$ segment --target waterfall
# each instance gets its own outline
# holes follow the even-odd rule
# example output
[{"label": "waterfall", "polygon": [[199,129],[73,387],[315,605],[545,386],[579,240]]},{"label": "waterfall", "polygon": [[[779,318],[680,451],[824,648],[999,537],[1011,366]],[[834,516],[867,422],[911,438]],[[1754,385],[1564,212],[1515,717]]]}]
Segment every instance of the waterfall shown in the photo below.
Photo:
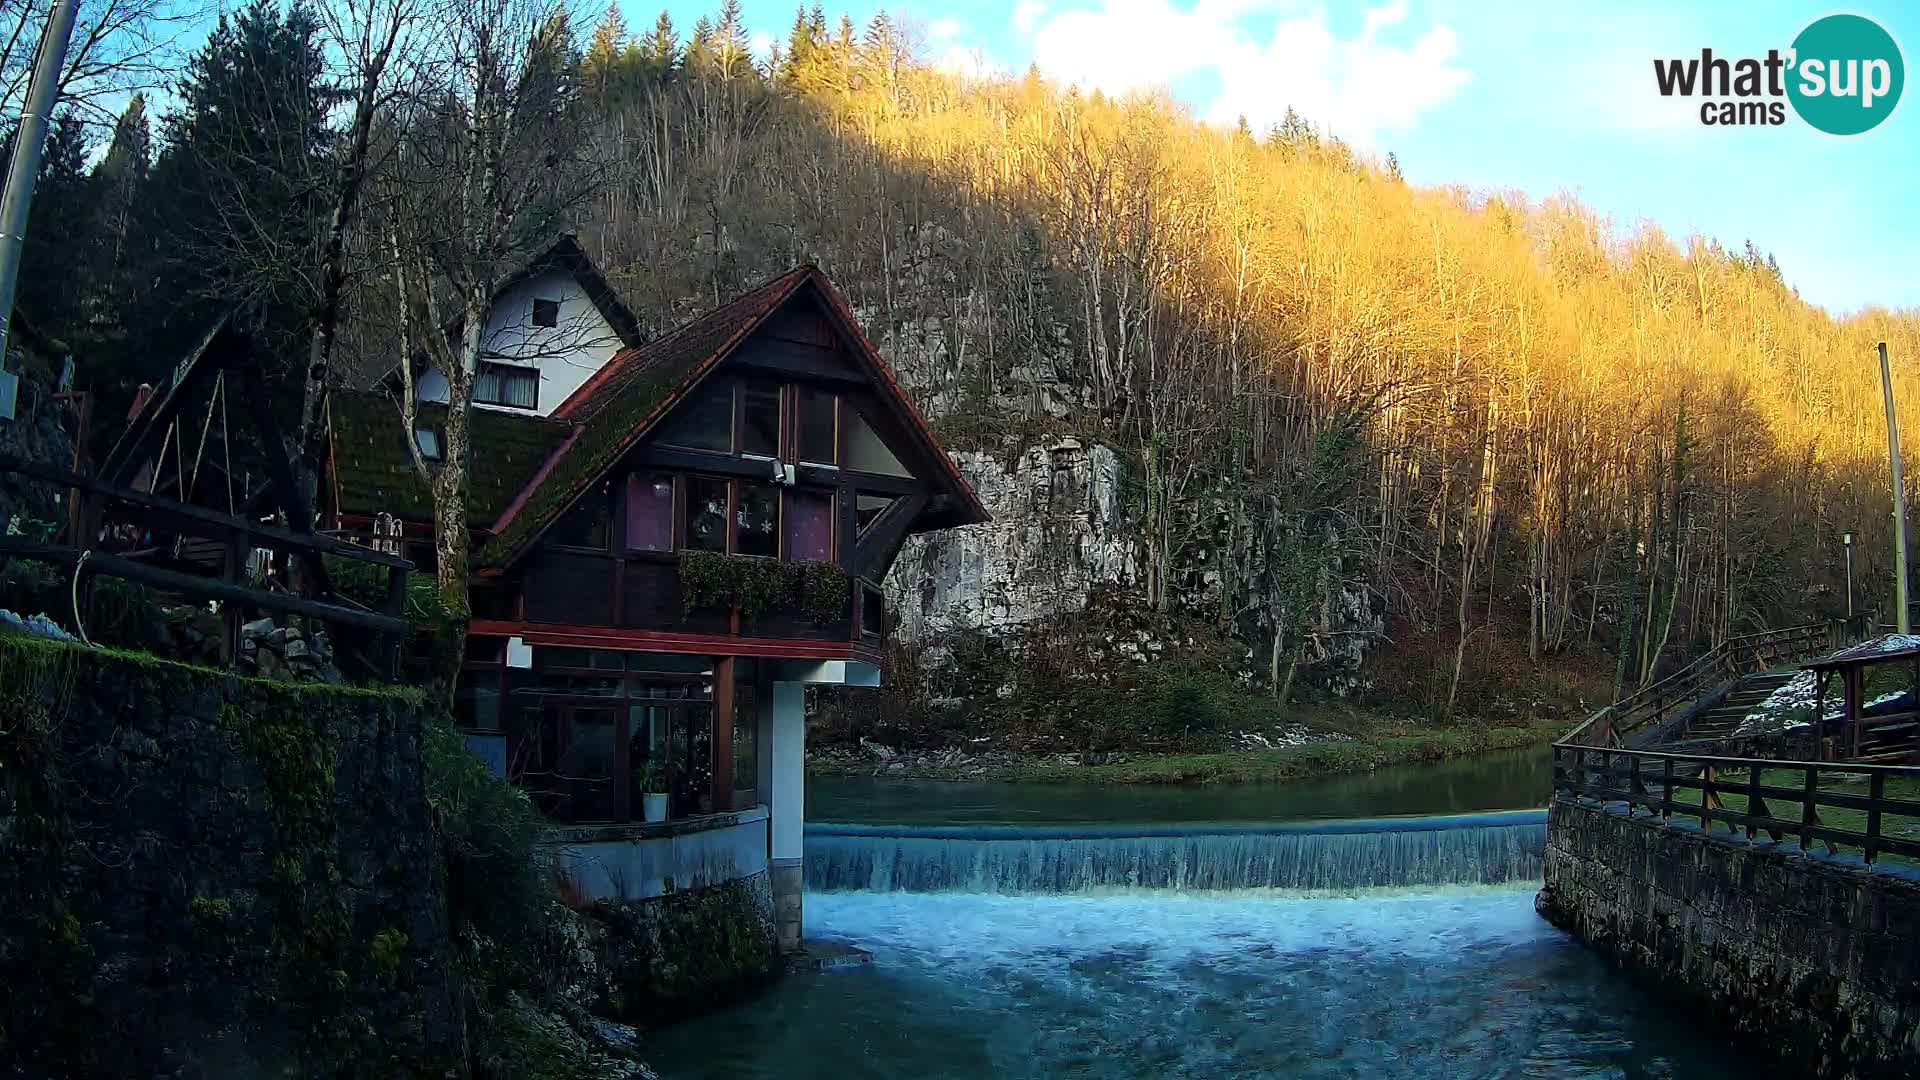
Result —
[{"label": "waterfall", "polygon": [[1061,894],[1140,890],[1220,891],[1256,889],[1339,891],[1378,887],[1490,884],[1540,879],[1546,831],[1546,811],[1531,810],[1435,817],[1249,825],[1215,824],[1115,826],[923,826],[812,824],[806,828],[806,879],[809,890]]}]

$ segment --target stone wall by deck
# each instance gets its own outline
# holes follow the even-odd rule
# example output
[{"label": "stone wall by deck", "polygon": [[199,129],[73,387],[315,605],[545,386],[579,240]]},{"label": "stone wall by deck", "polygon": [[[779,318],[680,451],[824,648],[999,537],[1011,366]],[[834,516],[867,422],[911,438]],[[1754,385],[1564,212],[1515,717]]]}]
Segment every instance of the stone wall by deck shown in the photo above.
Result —
[{"label": "stone wall by deck", "polygon": [[1730,1044],[1768,1048],[1791,1066],[1818,1077],[1908,1078],[1920,1071],[1920,881],[1886,872],[1867,872],[1858,862],[1802,855],[1794,841],[1779,845],[1705,834],[1685,823],[1662,824],[1556,798],[1550,810],[1544,886],[1536,903],[1541,915],[1722,1030]]},{"label": "stone wall by deck", "polygon": [[447,962],[448,930],[422,758],[424,709],[417,694],[264,681],[137,656],[5,635],[0,638],[0,1073],[19,1076],[236,1077],[440,1077],[463,1073],[466,1049],[459,988]]},{"label": "stone wall by deck", "polygon": [[598,980],[596,1011],[633,1025],[656,1026],[753,991],[781,973],[775,946],[772,893],[765,869],[747,876],[645,898],[600,900],[587,909],[596,939],[592,944]]}]

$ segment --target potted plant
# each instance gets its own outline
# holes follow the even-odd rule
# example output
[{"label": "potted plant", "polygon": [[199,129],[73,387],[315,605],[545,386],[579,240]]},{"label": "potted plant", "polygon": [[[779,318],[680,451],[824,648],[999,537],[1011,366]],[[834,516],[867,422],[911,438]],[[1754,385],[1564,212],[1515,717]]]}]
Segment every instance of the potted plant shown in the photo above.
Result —
[{"label": "potted plant", "polygon": [[665,770],[655,761],[646,761],[636,768],[636,781],[641,793],[643,808],[643,820],[648,823],[665,821],[668,813],[668,783]]}]

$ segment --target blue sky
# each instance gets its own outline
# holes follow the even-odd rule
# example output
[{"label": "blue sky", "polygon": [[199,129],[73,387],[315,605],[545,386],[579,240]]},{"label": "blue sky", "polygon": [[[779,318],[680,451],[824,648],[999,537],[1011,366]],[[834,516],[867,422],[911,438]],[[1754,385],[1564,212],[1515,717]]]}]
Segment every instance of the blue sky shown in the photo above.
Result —
[{"label": "blue sky", "polygon": [[[1846,10],[1876,19],[1910,52],[1920,41],[1920,5],[1729,2],[1681,6],[1640,0],[1540,10],[1548,5],[1442,0],[1320,4],[1267,0],[920,0],[905,4],[860,1],[826,8],[832,21],[844,10],[862,25],[881,6],[916,28],[926,54],[957,66],[1022,70],[1031,60],[1054,78],[1120,91],[1136,86],[1167,85],[1203,119],[1229,123],[1244,112],[1258,130],[1292,106],[1374,153],[1395,152],[1412,183],[1524,192],[1535,199],[1569,191],[1625,229],[1649,219],[1677,238],[1698,232],[1736,247],[1748,239],[1777,257],[1787,278],[1808,299],[1841,314],[1870,304],[1920,307],[1920,102],[1903,101],[1888,121],[1853,139],[1826,136],[1790,115],[1785,126],[1720,129],[1701,126],[1694,104],[1657,96],[1652,59],[1696,55],[1703,46],[1734,59],[1786,48],[1809,21]],[[743,0],[748,29],[763,43],[784,36],[794,16],[794,0]],[[675,2],[666,5],[683,31],[719,4]],[[659,3],[621,0],[630,28],[651,26]]]}]

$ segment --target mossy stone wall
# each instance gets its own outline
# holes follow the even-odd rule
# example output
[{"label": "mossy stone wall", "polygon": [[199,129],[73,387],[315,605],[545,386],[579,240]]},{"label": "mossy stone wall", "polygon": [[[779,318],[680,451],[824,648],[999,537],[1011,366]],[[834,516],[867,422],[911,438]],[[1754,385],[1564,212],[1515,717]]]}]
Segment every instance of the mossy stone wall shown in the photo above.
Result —
[{"label": "mossy stone wall", "polygon": [[0,641],[0,1072],[34,1076],[301,1077],[438,1077],[460,1072],[466,1052],[459,991],[448,963],[446,915],[421,759],[425,704],[416,693],[277,683],[119,653],[9,636]]},{"label": "mossy stone wall", "polygon": [[1920,1074],[1920,882],[1903,874],[1865,870],[1856,863],[1803,855],[1795,843],[1751,843],[1722,834],[1712,837],[1681,822],[1666,824],[1556,797],[1550,808],[1544,886],[1535,905],[1543,916],[1666,995],[1669,1002],[1717,1026],[1723,1041],[1744,1051],[1772,1053],[1796,1076],[1905,1079]]},{"label": "mossy stone wall", "polygon": [[589,915],[606,930],[598,949],[606,983],[605,1013],[631,1024],[657,1025],[759,987],[777,974],[772,896],[766,871],[714,885],[676,891],[645,899],[600,901],[593,906]]}]

